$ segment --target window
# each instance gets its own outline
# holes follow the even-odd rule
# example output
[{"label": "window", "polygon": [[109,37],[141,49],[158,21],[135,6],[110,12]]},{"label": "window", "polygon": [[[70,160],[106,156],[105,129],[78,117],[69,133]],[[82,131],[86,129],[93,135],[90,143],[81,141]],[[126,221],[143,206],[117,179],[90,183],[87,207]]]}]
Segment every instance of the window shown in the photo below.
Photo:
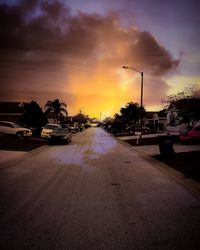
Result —
[{"label": "window", "polygon": [[13,126],[9,123],[4,122],[0,122],[0,126],[4,126],[13,128]]}]

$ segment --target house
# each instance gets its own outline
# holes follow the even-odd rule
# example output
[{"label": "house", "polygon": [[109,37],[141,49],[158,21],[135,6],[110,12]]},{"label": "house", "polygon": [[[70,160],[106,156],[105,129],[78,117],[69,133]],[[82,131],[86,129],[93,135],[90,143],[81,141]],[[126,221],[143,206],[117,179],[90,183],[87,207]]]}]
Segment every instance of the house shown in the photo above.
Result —
[{"label": "house", "polygon": [[166,110],[163,110],[159,111],[146,111],[145,115],[143,119],[144,126],[148,126],[151,130],[158,131],[162,130],[160,131],[166,130],[167,126],[167,121]]},{"label": "house", "polygon": [[18,122],[18,121],[20,117],[24,112],[28,104],[29,103],[21,102],[0,102],[0,120],[16,122]]}]

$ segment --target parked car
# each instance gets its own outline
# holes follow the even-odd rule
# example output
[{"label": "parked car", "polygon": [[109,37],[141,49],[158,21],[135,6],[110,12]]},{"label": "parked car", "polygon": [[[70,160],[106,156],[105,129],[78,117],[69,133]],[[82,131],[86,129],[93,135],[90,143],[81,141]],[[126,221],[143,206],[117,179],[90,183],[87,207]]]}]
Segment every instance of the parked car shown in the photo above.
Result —
[{"label": "parked car", "polygon": [[79,131],[82,132],[84,127],[83,124],[79,124]]},{"label": "parked car", "polygon": [[200,142],[200,126],[195,126],[179,136],[180,143],[181,142],[188,142],[195,143]]},{"label": "parked car", "polygon": [[67,143],[71,142],[72,135],[68,128],[57,128],[55,129],[54,129],[50,135],[49,142],[52,143],[64,143],[69,144]]},{"label": "parked car", "polygon": [[32,131],[30,129],[22,127],[22,126],[16,123],[7,121],[0,121],[0,134],[7,134],[16,135],[21,137],[22,136],[30,136],[32,135]]},{"label": "parked car", "polygon": [[[127,133],[135,134],[135,132],[141,132],[141,128],[140,125],[129,125],[125,128],[124,132]],[[150,128],[146,126],[142,126],[142,134],[146,134],[150,132]]]},{"label": "parked car", "polygon": [[46,139],[50,138],[50,136],[54,129],[59,128],[61,128],[61,125],[60,124],[48,123],[48,125],[47,123],[43,129],[42,129],[41,133],[41,137],[44,138],[48,138]]},{"label": "parked car", "polygon": [[79,130],[79,128],[78,124],[74,123],[75,124],[70,124],[70,128],[69,126],[71,132],[73,133],[77,133]]},{"label": "parked car", "polygon": [[[141,128],[140,125],[132,125],[131,128],[132,131],[135,132],[141,132]],[[146,134],[150,132],[150,128],[146,126],[142,126],[142,134]]]}]

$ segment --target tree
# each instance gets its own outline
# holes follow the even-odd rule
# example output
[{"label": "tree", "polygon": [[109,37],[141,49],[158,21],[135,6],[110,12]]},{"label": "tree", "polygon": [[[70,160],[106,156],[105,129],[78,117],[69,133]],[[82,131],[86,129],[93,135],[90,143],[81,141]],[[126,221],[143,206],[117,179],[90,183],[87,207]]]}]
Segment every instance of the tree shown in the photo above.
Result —
[{"label": "tree", "polygon": [[183,120],[183,122],[192,122],[194,123],[200,120],[200,89],[195,90],[191,88],[190,89],[186,89],[186,90],[173,95],[168,96],[167,99],[163,100],[162,102],[167,105],[165,107],[169,110],[175,108],[178,110],[179,114],[179,116],[181,116]]},{"label": "tree", "polygon": [[73,117],[73,121],[76,122],[80,123],[78,124],[83,124],[87,123],[87,122],[89,118],[86,116],[80,111],[77,115]]},{"label": "tree", "polygon": [[67,107],[65,103],[59,101],[59,99],[55,99],[54,101],[49,100],[45,105],[45,115],[49,115],[51,114],[53,115],[54,123],[58,123],[58,121],[63,119],[64,116],[65,118],[68,114],[67,109],[66,111],[66,107]]},{"label": "tree", "polygon": [[138,103],[136,103],[130,102],[126,104],[126,106],[121,108],[120,111],[121,114],[124,121],[126,121],[128,124],[133,123],[135,124],[141,117],[141,115],[144,116],[145,111],[144,107],[141,108]]},{"label": "tree", "polygon": [[30,127],[34,128],[33,133],[35,135],[39,136],[41,132],[42,127],[45,126],[48,121],[43,112],[41,108],[35,101],[31,101],[25,108],[25,112],[22,115],[19,120],[19,123],[26,127]]}]

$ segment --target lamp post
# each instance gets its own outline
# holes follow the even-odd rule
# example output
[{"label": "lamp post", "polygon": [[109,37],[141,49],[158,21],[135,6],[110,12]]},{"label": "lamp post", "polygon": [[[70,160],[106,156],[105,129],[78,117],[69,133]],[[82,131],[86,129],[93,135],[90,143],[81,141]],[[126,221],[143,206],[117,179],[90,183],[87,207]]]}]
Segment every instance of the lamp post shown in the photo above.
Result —
[{"label": "lamp post", "polygon": [[144,72],[138,70],[132,67],[126,66],[122,66],[122,68],[126,69],[130,69],[135,71],[139,73],[140,73],[141,77],[141,96],[140,105],[141,109],[140,114],[140,133],[141,131],[140,139],[142,135],[142,130],[143,116],[142,112],[143,102],[143,78]]}]

